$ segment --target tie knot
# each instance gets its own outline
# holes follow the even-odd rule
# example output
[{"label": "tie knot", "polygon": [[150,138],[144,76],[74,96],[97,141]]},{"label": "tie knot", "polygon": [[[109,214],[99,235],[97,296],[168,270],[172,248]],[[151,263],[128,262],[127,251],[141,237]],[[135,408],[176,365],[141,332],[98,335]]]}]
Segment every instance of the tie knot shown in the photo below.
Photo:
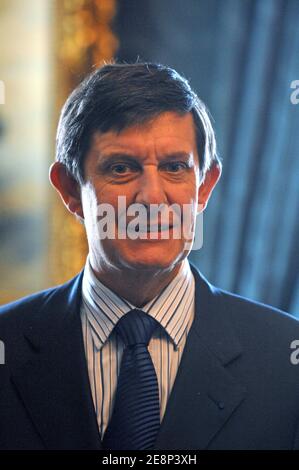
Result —
[{"label": "tie knot", "polygon": [[124,342],[125,346],[132,346],[139,343],[144,344],[147,346],[156,327],[157,327],[158,323],[155,319],[141,310],[137,309],[133,309],[122,317],[116,325],[116,329],[119,334]]}]

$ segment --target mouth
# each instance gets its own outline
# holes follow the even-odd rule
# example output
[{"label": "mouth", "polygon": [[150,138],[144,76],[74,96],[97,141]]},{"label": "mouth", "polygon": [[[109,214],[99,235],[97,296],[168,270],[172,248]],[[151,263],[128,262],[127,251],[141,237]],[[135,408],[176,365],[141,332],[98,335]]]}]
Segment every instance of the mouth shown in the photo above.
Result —
[{"label": "mouth", "polygon": [[146,226],[137,224],[135,228],[135,232],[142,233],[156,233],[165,232],[170,230],[174,227],[171,225],[152,224]]}]

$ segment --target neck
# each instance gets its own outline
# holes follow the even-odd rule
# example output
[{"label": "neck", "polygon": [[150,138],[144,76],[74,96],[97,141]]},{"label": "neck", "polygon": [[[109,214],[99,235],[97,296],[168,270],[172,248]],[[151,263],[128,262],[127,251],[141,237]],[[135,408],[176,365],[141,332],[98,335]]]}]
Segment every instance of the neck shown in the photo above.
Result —
[{"label": "neck", "polygon": [[127,300],[135,306],[140,308],[155,297],[161,293],[164,288],[168,285],[177,274],[183,262],[179,262],[173,269],[164,270],[150,270],[134,269],[120,270],[116,269],[112,270],[95,269],[91,263],[92,268],[97,278],[107,287],[120,296]]}]

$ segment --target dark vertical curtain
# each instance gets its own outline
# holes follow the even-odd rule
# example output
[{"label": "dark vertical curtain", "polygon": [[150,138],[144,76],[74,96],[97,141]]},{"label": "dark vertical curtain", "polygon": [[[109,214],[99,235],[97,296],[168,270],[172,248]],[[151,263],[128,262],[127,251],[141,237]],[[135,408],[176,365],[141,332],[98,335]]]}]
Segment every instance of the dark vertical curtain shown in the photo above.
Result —
[{"label": "dark vertical curtain", "polygon": [[191,257],[210,281],[221,287],[299,315],[299,106],[291,103],[291,82],[299,79],[299,0],[174,0],[120,1],[115,25],[120,41],[119,60],[141,59],[162,62],[174,67],[188,78],[195,89],[208,106],[214,119],[219,151],[223,164],[223,174],[204,216],[204,244],[201,250],[192,252]]}]

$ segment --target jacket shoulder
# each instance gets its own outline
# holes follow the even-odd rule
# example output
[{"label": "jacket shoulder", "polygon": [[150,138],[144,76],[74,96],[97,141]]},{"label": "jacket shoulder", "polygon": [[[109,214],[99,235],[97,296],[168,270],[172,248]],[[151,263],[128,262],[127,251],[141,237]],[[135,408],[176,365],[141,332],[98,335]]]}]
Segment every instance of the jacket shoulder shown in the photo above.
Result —
[{"label": "jacket shoulder", "polygon": [[245,315],[247,317],[249,322],[258,323],[264,323],[265,325],[270,327],[272,323],[279,325],[289,327],[299,328],[299,322],[297,318],[282,310],[273,306],[244,297],[221,289],[216,288],[215,291],[218,298],[225,310],[229,311],[231,316],[237,321],[239,317],[241,321]]},{"label": "jacket shoulder", "polygon": [[229,321],[242,344],[260,351],[265,350],[271,351],[272,357],[280,354],[279,351],[283,350],[289,354],[291,346],[294,340],[299,340],[299,322],[297,318],[284,311],[274,307],[218,288],[214,288],[214,300],[221,314],[229,318]]},{"label": "jacket shoulder", "polygon": [[75,277],[63,284],[46,289],[29,295],[4,305],[0,306],[0,331],[7,324],[18,322],[23,319],[25,315],[28,319],[33,316],[46,305],[52,302],[53,304],[60,299],[68,297],[72,287],[79,278],[81,274],[75,275]]},{"label": "jacket shoulder", "polygon": [[31,294],[1,306],[0,307],[0,325],[9,320],[17,316],[21,316],[24,314],[35,311],[41,308],[44,303],[59,289],[59,286],[53,287]]},{"label": "jacket shoulder", "polygon": [[[211,321],[223,323],[224,319],[229,320],[229,324],[233,326],[239,332],[240,336],[254,338],[254,335],[264,335],[280,341],[285,336],[299,338],[299,319],[282,310],[258,301],[253,300],[217,287],[212,284],[193,266],[199,301],[200,305],[209,312],[209,316],[214,318]],[[205,299],[203,303],[200,299]]]}]

